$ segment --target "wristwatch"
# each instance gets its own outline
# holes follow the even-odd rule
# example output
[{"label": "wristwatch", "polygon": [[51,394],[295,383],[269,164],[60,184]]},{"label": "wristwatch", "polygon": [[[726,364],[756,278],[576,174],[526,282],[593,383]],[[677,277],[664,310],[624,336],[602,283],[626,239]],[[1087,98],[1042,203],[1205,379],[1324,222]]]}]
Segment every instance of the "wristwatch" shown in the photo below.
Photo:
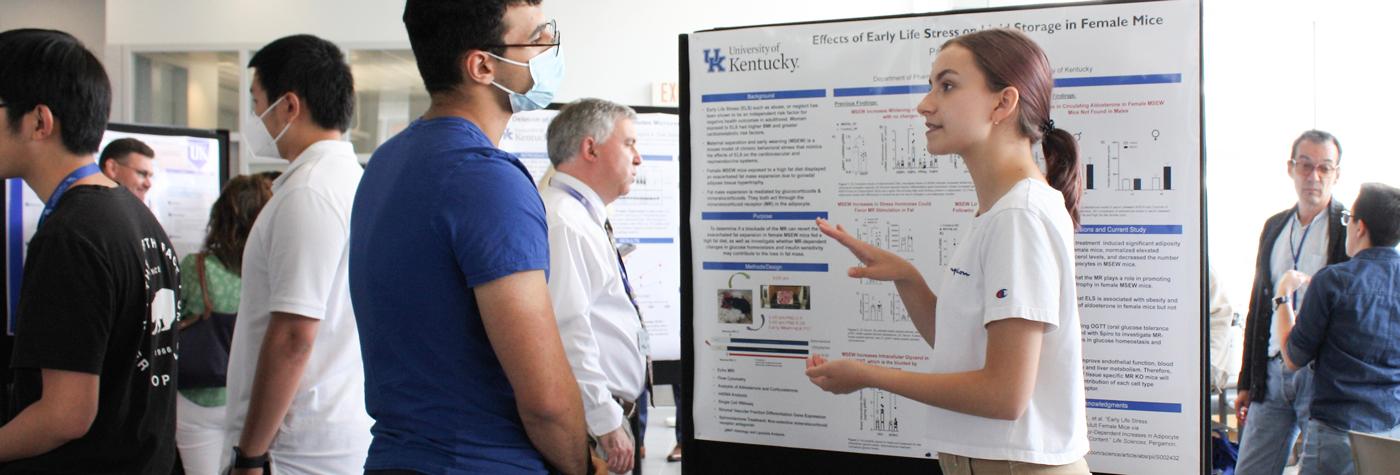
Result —
[{"label": "wristwatch", "polygon": [[1277,307],[1281,305],[1289,304],[1292,300],[1290,294],[1283,294],[1285,295],[1275,296],[1273,300],[1274,307]]},{"label": "wristwatch", "polygon": [[244,454],[238,446],[233,446],[233,459],[231,465],[232,469],[245,469],[264,468],[269,460],[269,456],[267,452],[259,456],[253,457],[249,457]]}]

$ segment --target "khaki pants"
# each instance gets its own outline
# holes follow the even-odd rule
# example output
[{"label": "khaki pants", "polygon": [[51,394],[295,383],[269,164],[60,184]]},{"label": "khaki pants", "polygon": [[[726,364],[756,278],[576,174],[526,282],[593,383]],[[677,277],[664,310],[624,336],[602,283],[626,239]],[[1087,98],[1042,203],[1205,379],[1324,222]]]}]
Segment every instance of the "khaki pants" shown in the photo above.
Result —
[{"label": "khaki pants", "polygon": [[938,458],[942,472],[946,475],[1018,475],[1025,474],[1048,475],[1086,475],[1090,472],[1084,459],[1063,465],[1045,465],[1014,461],[977,459],[939,452]]},{"label": "khaki pants", "polygon": [[[633,439],[634,445],[634,468],[632,473],[641,474],[641,461],[640,452],[643,441],[637,439],[638,426],[640,422],[638,409],[633,406],[630,415],[626,415],[627,421],[622,426],[629,437]],[[609,474],[606,455],[598,438],[589,435],[590,455],[593,461],[594,475],[605,475]]]}]

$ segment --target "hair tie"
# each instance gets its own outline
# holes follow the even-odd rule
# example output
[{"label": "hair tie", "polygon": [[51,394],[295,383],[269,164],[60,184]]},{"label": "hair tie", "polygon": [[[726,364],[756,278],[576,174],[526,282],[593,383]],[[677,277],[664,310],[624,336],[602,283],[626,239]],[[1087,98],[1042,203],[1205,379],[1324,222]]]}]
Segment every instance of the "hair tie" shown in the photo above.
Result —
[{"label": "hair tie", "polygon": [[1048,133],[1055,129],[1055,122],[1051,119],[1047,119],[1041,126],[1042,133]]}]

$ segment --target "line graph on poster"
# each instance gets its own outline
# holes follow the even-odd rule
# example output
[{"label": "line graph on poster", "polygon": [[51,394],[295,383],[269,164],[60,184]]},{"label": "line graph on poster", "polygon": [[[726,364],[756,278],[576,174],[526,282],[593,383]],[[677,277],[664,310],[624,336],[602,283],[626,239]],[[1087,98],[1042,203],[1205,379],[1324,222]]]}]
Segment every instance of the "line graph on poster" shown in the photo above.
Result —
[{"label": "line graph on poster", "polygon": [[966,175],[967,171],[961,158],[953,154],[935,155],[928,153],[923,127],[910,124],[882,124],[872,127],[862,127],[853,123],[838,124],[838,132],[832,136],[841,152],[841,170],[848,175],[862,176],[871,174],[898,175],[920,174],[925,175],[954,172]]}]

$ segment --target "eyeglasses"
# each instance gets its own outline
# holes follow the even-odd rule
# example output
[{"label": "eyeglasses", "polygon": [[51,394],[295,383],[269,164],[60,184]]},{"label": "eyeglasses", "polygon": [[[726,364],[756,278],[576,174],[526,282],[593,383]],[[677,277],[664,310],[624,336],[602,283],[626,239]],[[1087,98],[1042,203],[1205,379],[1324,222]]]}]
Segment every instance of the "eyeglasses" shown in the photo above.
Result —
[{"label": "eyeglasses", "polygon": [[1310,175],[1315,171],[1323,178],[1329,177],[1333,175],[1339,170],[1340,166],[1334,166],[1329,163],[1316,164],[1299,161],[1295,159],[1288,160],[1296,174],[1303,175]]},{"label": "eyeglasses", "polygon": [[561,43],[561,34],[557,27],[557,20],[551,20],[547,23],[543,24],[538,27],[532,36],[537,42],[532,43],[510,44],[494,44],[482,45],[486,48],[532,47],[553,47],[553,51],[555,55],[559,54]]},{"label": "eyeglasses", "polygon": [[117,165],[126,168],[130,169],[143,179],[148,180],[152,178],[155,172],[139,169],[126,164],[119,161],[114,161]]},{"label": "eyeglasses", "polygon": [[1340,224],[1343,226],[1347,226],[1351,224],[1354,220],[1352,214],[1346,210],[1342,210],[1340,216]]}]

